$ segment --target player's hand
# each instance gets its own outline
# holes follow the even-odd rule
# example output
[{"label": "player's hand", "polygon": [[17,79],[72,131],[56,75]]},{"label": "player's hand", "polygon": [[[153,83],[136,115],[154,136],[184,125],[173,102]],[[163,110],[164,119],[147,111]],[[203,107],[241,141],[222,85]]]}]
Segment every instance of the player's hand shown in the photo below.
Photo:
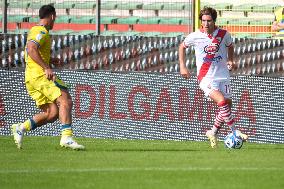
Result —
[{"label": "player's hand", "polygon": [[234,65],[235,64],[231,61],[228,61],[227,64],[228,70],[231,71],[233,69]]},{"label": "player's hand", "polygon": [[180,69],[180,73],[183,78],[188,79],[190,77],[190,73],[188,69],[185,67],[181,67]]},{"label": "player's hand", "polygon": [[277,31],[279,28],[278,29],[278,24],[275,20],[272,25],[272,29],[273,31]]},{"label": "player's hand", "polygon": [[55,74],[51,68],[47,68],[46,70],[45,68],[45,74],[48,80],[55,80]]},{"label": "player's hand", "polygon": [[58,58],[52,58],[50,62],[52,64],[57,67],[63,66],[62,65],[62,61]]}]

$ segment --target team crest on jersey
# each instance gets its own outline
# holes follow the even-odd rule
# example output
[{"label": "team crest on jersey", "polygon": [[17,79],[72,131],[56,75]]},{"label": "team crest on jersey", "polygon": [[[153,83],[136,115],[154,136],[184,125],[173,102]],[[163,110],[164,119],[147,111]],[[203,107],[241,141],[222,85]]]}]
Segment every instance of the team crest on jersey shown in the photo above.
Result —
[{"label": "team crest on jersey", "polygon": [[210,55],[216,54],[219,50],[219,43],[211,43],[211,44],[204,47],[204,52],[205,52]]},{"label": "team crest on jersey", "polygon": [[38,40],[38,41],[42,39],[42,34],[38,34],[37,36],[36,34],[36,40]]}]

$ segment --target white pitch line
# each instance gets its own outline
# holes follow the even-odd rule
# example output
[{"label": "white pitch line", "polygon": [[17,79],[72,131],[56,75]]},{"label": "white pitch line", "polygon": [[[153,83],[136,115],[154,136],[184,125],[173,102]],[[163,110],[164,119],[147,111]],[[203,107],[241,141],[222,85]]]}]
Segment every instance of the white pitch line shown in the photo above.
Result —
[{"label": "white pitch line", "polygon": [[226,168],[222,168],[202,167],[198,167],[178,168],[165,168],[153,167],[150,167],[146,168],[96,168],[76,169],[39,169],[22,169],[0,170],[0,174],[15,173],[64,173],[73,172],[77,173],[92,172],[118,172],[139,171],[166,171],[164,172],[171,171],[284,171],[284,168],[272,168],[274,167],[268,168],[246,167]]}]

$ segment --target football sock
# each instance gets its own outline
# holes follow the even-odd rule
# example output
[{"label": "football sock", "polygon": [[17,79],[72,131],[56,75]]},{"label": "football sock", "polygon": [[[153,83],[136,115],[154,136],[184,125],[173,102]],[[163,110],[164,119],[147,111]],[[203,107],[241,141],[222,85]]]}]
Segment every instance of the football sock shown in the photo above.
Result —
[{"label": "football sock", "polygon": [[218,134],[218,132],[221,128],[221,126],[224,121],[222,117],[222,115],[220,111],[219,111],[215,118],[213,128],[212,126],[212,131],[214,135]]},{"label": "football sock", "polygon": [[31,117],[30,119],[28,119],[21,125],[21,129],[25,132],[26,131],[34,130],[37,126],[35,122]]},{"label": "football sock", "polygon": [[234,118],[228,103],[226,101],[222,101],[218,103],[219,110],[224,121],[231,129],[232,130],[236,129],[234,127],[235,124],[234,123]]},{"label": "football sock", "polygon": [[71,129],[71,124],[63,124],[61,127],[61,135],[64,136],[72,136],[73,134],[72,127]]}]

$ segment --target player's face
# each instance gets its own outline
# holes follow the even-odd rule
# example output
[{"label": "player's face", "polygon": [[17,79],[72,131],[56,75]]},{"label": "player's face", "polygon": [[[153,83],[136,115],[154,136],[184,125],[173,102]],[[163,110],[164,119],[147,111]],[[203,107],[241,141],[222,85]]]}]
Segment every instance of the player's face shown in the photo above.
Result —
[{"label": "player's face", "polygon": [[205,32],[210,34],[214,32],[215,24],[215,23],[211,16],[209,15],[203,15],[202,18],[201,23],[203,28]]}]

